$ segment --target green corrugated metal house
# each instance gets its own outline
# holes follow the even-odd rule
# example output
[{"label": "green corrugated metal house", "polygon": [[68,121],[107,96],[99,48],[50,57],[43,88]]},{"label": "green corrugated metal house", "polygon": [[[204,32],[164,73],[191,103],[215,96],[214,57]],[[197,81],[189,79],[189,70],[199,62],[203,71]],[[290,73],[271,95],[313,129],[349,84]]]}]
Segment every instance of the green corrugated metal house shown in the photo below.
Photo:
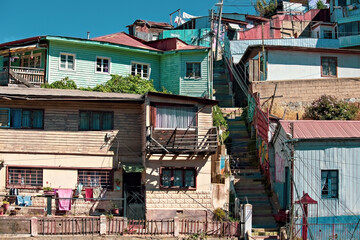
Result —
[{"label": "green corrugated metal house", "polygon": [[0,85],[24,83],[28,86],[39,85],[43,83],[51,83],[67,77],[75,81],[78,87],[94,86],[106,82],[111,78],[111,74],[128,75],[139,75],[143,78],[153,80],[156,90],[164,88],[175,94],[200,97],[211,96],[212,86],[209,70],[209,48],[189,45],[182,41],[175,38],[146,42],[125,33],[117,33],[90,39],[55,36],[39,36],[6,43],[0,44]]}]

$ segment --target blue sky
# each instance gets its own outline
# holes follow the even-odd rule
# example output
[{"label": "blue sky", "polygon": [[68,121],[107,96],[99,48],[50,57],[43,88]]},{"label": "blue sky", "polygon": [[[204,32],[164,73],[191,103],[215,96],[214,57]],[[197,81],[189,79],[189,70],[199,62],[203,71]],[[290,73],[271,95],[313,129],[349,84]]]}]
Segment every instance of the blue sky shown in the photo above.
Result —
[{"label": "blue sky", "polygon": [[[90,38],[122,31],[128,32],[126,26],[131,24],[137,19],[142,19],[154,21],[169,22],[169,14],[178,9],[192,15],[199,16],[208,15],[208,10],[211,9],[217,10],[216,4],[219,0],[184,0],[180,1],[168,0],[104,0],[100,1],[90,0],[85,1],[81,0],[16,0],[10,1],[4,0],[0,0],[1,17],[2,21],[0,29],[0,43],[41,35],[69,36],[74,37],[86,38],[86,32],[90,31]],[[233,12],[255,14],[254,9],[251,5],[251,2],[256,0],[224,0],[224,12]]]}]

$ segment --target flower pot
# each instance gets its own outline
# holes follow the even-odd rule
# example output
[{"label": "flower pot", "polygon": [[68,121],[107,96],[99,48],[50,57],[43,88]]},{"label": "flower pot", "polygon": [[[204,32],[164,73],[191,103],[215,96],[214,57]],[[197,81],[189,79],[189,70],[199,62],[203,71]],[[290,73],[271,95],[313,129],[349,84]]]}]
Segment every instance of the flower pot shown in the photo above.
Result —
[{"label": "flower pot", "polygon": [[4,211],[6,212],[8,210],[9,206],[8,202],[7,204],[3,204]]},{"label": "flower pot", "polygon": [[114,209],[113,210],[113,214],[118,215],[119,214],[119,210],[120,209],[116,208]]},{"label": "flower pot", "polygon": [[4,211],[2,210],[0,210],[0,216],[4,215]]}]

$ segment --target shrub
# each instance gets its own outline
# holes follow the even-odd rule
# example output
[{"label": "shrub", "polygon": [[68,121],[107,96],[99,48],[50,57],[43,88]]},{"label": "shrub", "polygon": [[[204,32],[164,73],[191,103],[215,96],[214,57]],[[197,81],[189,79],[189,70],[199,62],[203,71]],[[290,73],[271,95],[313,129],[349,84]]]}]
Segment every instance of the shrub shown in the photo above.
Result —
[{"label": "shrub", "polygon": [[65,77],[65,78],[59,81],[56,81],[52,83],[51,84],[47,83],[41,85],[42,88],[46,88],[63,89],[77,89],[77,87],[76,83],[72,80],[71,80],[67,77]]},{"label": "shrub", "polygon": [[213,125],[217,127],[222,130],[221,139],[223,142],[227,139],[229,135],[228,128],[228,124],[225,118],[224,117],[222,112],[219,106],[215,106],[214,105],[212,114],[213,116]]},{"label": "shrub", "polygon": [[214,220],[219,221],[223,221],[227,220],[226,212],[222,209],[220,208],[216,208],[213,213],[214,213],[214,217],[213,215]]},{"label": "shrub", "polygon": [[351,120],[355,118],[359,110],[358,107],[353,104],[350,104],[342,100],[338,100],[334,97],[327,95],[322,95],[319,99],[314,101],[310,106],[305,109],[304,119],[323,120]]}]

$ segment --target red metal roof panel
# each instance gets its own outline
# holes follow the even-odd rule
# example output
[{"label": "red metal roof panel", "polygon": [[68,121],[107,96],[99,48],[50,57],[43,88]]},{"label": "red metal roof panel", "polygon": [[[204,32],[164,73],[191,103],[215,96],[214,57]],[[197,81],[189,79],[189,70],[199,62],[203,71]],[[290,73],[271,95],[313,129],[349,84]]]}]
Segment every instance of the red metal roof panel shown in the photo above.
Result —
[{"label": "red metal roof panel", "polygon": [[290,123],[293,123],[294,128],[293,131],[294,133],[293,138],[305,139],[322,138],[360,138],[360,121],[349,121],[327,120],[292,120],[294,121],[286,120],[281,120],[280,123],[286,133],[291,133],[290,127]]}]

